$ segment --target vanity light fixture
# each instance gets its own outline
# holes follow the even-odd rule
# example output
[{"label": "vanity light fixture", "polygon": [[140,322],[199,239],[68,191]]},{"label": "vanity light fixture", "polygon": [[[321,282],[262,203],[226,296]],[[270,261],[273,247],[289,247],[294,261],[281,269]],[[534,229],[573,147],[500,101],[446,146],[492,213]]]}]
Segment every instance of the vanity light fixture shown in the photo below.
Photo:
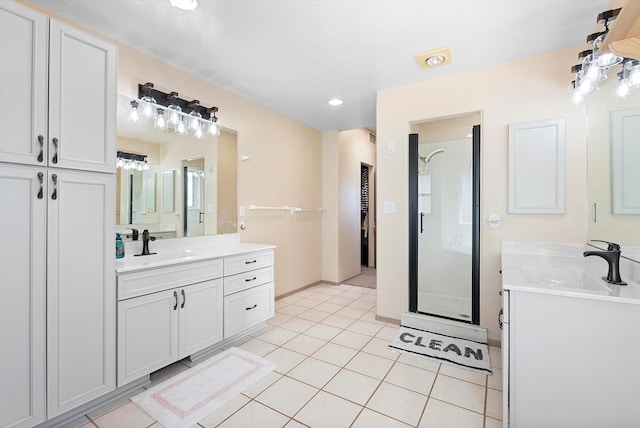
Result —
[{"label": "vanity light fixture", "polygon": [[575,74],[575,78],[568,87],[574,104],[578,104],[583,101],[588,94],[598,90],[598,83],[607,78],[607,71],[617,65],[622,63],[622,71],[616,74],[620,82],[613,96],[626,97],[635,83],[633,73],[637,71],[637,86],[640,86],[640,69],[638,69],[637,60],[623,58],[603,48],[603,42],[609,31],[609,24],[618,17],[621,8],[601,12],[595,21],[600,25],[604,25],[604,31],[592,33],[586,39],[587,44],[591,45],[590,49],[584,50],[577,55],[580,62],[571,68],[571,72]]},{"label": "vanity light fixture", "polygon": [[174,7],[184,10],[191,11],[189,10],[194,10],[197,6],[197,0],[170,0],[171,5]]},{"label": "vanity light fixture", "polygon": [[117,167],[127,170],[134,170],[141,171],[150,169],[147,158],[147,155],[143,155],[131,153],[121,151],[117,151]]},{"label": "vanity light fixture", "polygon": [[[184,135],[191,133],[198,139],[205,139],[205,129],[209,135],[220,136],[221,126],[216,113],[219,107],[203,107],[198,100],[187,101],[179,97],[177,91],[166,93],[155,89],[153,83],[147,83],[138,85],[138,99],[130,102],[131,111],[130,116],[133,121],[134,116],[144,119],[153,120],[154,128],[163,131],[172,131],[177,134]],[[137,113],[141,106],[142,114]]]}]

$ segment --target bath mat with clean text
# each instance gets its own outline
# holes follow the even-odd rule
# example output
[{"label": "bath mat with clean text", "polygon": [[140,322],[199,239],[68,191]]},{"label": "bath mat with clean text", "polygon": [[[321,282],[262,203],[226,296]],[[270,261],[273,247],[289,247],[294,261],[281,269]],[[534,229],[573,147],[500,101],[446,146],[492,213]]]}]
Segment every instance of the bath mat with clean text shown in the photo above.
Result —
[{"label": "bath mat with clean text", "polygon": [[399,331],[388,346],[393,350],[421,356],[486,374],[492,375],[488,345],[484,343],[422,330],[404,326],[400,326]]},{"label": "bath mat with clean text", "polygon": [[214,356],[202,363],[159,384],[132,398],[132,402],[165,427],[178,428],[191,427],[236,396],[242,391],[269,373],[275,368],[276,364],[238,348],[231,348]]}]

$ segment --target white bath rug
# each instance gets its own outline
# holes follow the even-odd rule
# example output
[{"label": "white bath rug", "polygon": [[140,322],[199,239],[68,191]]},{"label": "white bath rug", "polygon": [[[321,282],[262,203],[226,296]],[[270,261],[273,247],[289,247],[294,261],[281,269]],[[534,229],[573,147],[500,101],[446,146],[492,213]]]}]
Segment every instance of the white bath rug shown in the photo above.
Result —
[{"label": "white bath rug", "polygon": [[140,408],[166,428],[176,428],[191,427],[236,396],[242,391],[269,373],[275,368],[276,364],[245,351],[237,348],[231,348],[214,356],[202,363],[147,390],[130,399]]},{"label": "white bath rug", "polygon": [[492,375],[488,345],[484,343],[422,330],[401,325],[398,332],[388,347],[394,350],[421,356],[486,374]]}]

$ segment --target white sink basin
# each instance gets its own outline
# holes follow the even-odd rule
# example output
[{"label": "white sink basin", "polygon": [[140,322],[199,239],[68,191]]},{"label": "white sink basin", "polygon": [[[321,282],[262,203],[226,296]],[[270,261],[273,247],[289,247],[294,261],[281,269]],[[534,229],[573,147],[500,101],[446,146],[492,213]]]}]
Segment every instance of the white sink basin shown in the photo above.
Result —
[{"label": "white sink basin", "polygon": [[547,263],[536,265],[526,265],[522,266],[522,270],[525,280],[529,283],[567,291],[580,292],[592,294],[598,294],[609,295],[612,291],[601,278],[592,275],[584,271],[584,269],[574,264],[552,263]]},{"label": "white sink basin", "polygon": [[156,266],[161,265],[179,263],[191,260],[196,258],[203,257],[203,253],[189,249],[188,249],[177,252],[173,252],[147,255],[143,256],[127,256],[126,258],[117,260],[116,265],[116,269],[125,269]]}]

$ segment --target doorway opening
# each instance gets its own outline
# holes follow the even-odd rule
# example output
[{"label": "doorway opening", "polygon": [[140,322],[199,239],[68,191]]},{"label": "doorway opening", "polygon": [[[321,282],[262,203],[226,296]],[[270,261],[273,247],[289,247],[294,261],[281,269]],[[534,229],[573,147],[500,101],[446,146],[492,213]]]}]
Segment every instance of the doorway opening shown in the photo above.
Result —
[{"label": "doorway opening", "polygon": [[414,125],[415,133],[409,134],[409,150],[410,234],[409,307],[411,312],[471,323],[479,325],[480,192],[480,125],[468,125],[469,121],[479,121],[479,114],[440,120]]}]

